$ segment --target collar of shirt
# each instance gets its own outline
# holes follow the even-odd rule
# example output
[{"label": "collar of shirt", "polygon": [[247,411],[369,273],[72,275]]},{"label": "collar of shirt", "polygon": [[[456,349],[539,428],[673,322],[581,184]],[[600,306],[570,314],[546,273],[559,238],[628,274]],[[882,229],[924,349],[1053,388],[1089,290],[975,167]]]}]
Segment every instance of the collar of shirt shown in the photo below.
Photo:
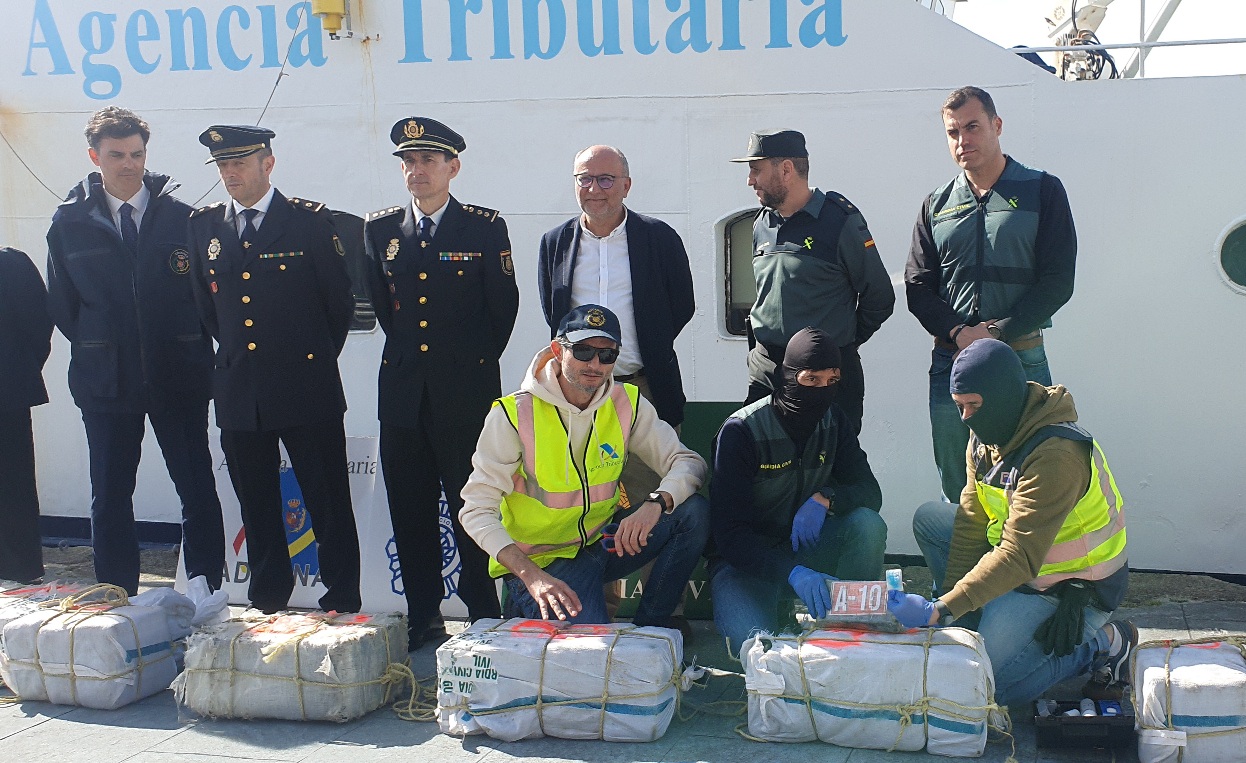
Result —
[{"label": "collar of shirt", "polygon": [[803,212],[808,214],[815,219],[819,218],[825,201],[825,194],[818,188],[814,187],[810,198],[804,206],[790,217],[784,218],[772,209],[768,210],[772,225],[780,225],[785,222],[794,218],[798,215]]},{"label": "collar of shirt", "polygon": [[128,200],[122,200],[105,191],[104,195],[115,227],[120,231],[121,221],[120,206],[125,203],[129,203],[134,209],[133,216],[136,226],[141,228],[141,221],[150,199],[150,192],[144,182],[138,191]]},{"label": "collar of shirt", "polygon": [[625,233],[625,227],[627,222],[628,210],[624,206],[624,215],[623,219],[616,228],[604,236],[598,236],[592,233],[584,223],[584,216],[581,214],[580,223],[580,227],[584,236],[596,240],[601,240],[606,241],[611,240]]},{"label": "collar of shirt", "polygon": [[440,208],[429,215],[424,214],[415,203],[413,198],[411,206],[415,223],[418,231],[420,220],[426,217],[431,218],[433,227],[430,231],[430,235],[435,233],[448,207],[449,201],[449,197],[447,200]]},{"label": "collar of shirt", "polygon": [[[274,197],[275,187],[271,185],[267,193],[256,203],[250,207],[258,212],[253,221],[253,226],[258,230]],[[247,220],[241,215],[241,211],[248,208],[231,199],[231,213],[234,217],[236,228],[240,236]]]}]

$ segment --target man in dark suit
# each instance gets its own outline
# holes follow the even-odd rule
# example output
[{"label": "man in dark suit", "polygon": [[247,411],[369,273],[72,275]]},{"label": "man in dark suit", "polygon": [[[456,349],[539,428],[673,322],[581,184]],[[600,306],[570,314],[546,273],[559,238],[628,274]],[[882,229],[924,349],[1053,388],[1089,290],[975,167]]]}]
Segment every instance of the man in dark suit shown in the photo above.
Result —
[{"label": "man in dark suit", "polygon": [[286,607],[294,586],[283,520],[279,443],[284,444],[300,486],[317,540],[320,576],[328,590],[318,601],[324,611],[352,612],[360,610],[358,539],[349,490],[343,419],[346,403],[336,361],[347,337],[355,305],[342,245],[324,204],[281,195],[269,182],[275,162],[270,143],[275,134],[264,127],[212,126],[198,138],[209,149],[231,201],[209,205],[191,213],[190,228],[194,293],[203,321],[218,343],[213,383],[217,420],[232,482],[240,504],[247,541],[251,605],[269,614]]},{"label": "man in dark suit", "polygon": [[99,169],[73,188],[55,213],[47,237],[48,312],[71,344],[69,386],[84,421],[90,455],[92,541],[96,579],[137,593],[140,558],[132,503],[146,419],[150,421],[182,505],[182,552],[188,576],[205,576],[210,587],[220,587],[224,563],[224,530],[207,437],[211,341],[200,322],[192,296],[186,229],[191,207],[170,195],[178,186],[166,176],[144,171],[150,130],[143,120],[124,108],[108,107],[96,113],[85,128],[89,157]]},{"label": "man in dark suit", "polygon": [[499,358],[511,335],[519,305],[506,223],[494,210],[459,203],[450,193],[450,182],[460,171],[465,140],[446,125],[423,116],[400,119],[390,132],[411,199],[408,203],[369,214],[365,226],[365,247],[369,264],[369,283],[376,315],[387,336],[379,377],[380,456],[408,612],[411,649],[446,638],[439,607],[444,597],[438,501],[444,487],[461,565],[457,591],[473,620],[501,615],[495,584],[488,572],[488,558],[459,524],[460,493],[472,470],[471,457],[492,401],[501,396]]},{"label": "man in dark suit", "polygon": [[42,561],[31,408],[49,401],[42,377],[42,368],[50,353],[50,341],[53,325],[47,311],[47,293],[38,270],[23,252],[3,246],[0,250],[0,526],[0,579],[34,582],[43,576]]},{"label": "man in dark suit", "polygon": [[674,428],[682,422],[685,397],[673,341],[693,315],[695,307],[689,259],[680,236],[665,222],[628,210],[623,203],[632,185],[627,160],[619,149],[608,146],[590,146],[576,155],[573,171],[576,195],[582,214],[545,233],[540,244],[538,280],[542,308],[553,335],[565,315],[578,305],[594,303],[606,306],[619,317],[622,328],[622,349],[614,371],[615,381],[633,383],[654,405],[660,417]]}]

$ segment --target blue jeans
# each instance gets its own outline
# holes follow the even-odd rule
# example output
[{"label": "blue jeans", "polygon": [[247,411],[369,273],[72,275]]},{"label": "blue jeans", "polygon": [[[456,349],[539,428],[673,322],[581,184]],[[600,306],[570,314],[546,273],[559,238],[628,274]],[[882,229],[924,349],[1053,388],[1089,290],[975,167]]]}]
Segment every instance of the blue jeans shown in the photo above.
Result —
[{"label": "blue jeans", "polygon": [[[779,625],[778,613],[780,602],[790,601],[795,594],[787,581],[770,580],[742,571],[720,558],[714,558],[709,566],[715,625],[727,641],[730,654],[737,657],[742,643],[757,631],[775,632]],[[881,580],[887,533],[886,523],[877,512],[867,508],[858,508],[844,516],[827,516],[816,546],[802,549],[794,557],[796,563],[841,579],[854,580]]]},{"label": "blue jeans", "polygon": [[[978,611],[964,615],[955,625],[976,630],[982,637],[994,671],[996,701],[1003,706],[1028,702],[1040,696],[1053,685],[1102,666],[1110,639],[1102,629],[1110,614],[1092,605],[1085,607],[1082,641],[1070,655],[1060,657],[1043,653],[1043,647],[1034,639],[1034,632],[1057,610],[1058,598],[1035,593],[1021,592],[1018,588],[988,602]],[[937,501],[923,504],[914,514],[913,527],[914,535],[934,579],[936,590],[941,586],[946,572],[956,510],[955,505]]]},{"label": "blue jeans", "polygon": [[[662,514],[642,551],[634,556],[620,556],[607,552],[600,541],[580,550],[576,557],[556,559],[544,568],[546,572],[570,586],[581,602],[581,611],[570,622],[587,624],[610,623],[603,595],[603,583],[623,578],[653,561],[654,565],[633,619],[637,625],[667,625],[672,612],[680,602],[689,579],[701,555],[709,535],[709,502],[702,496],[694,494],[669,515]],[[508,597],[504,617],[541,618],[540,609],[521,580],[508,574],[505,579]]]},{"label": "blue jeans", "polygon": [[[954,352],[937,346],[933,349],[929,377],[929,410],[935,463],[940,475],[943,494],[948,501],[958,503],[967,476],[966,453],[970,433],[950,395],[950,375]],[[1028,380],[1050,387],[1052,383],[1044,347],[1040,346],[1017,352]]]}]

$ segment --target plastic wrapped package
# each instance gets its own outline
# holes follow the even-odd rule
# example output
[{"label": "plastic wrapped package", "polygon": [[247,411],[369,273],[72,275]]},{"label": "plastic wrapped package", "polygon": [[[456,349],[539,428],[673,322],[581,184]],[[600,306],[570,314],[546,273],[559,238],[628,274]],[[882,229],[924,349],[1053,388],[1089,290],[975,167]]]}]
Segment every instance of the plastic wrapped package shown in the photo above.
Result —
[{"label": "plastic wrapped package", "polygon": [[184,672],[173,685],[177,701],[204,716],[227,718],[268,718],[342,722],[361,717],[391,700],[410,674],[394,670],[407,659],[406,617],[398,613],[378,614],[349,614],[332,617],[288,614],[237,618],[198,630],[187,639]]},{"label": "plastic wrapped package", "polygon": [[84,589],[81,585],[53,581],[42,585],[23,587],[0,591],[0,631],[11,621],[37,610],[43,602],[56,601],[78,593]]},{"label": "plastic wrapped package", "polygon": [[1235,763],[1244,759],[1243,746],[1246,739],[1246,679],[1245,638],[1227,636],[1222,639],[1201,639],[1190,641],[1157,641],[1140,644],[1134,656],[1132,689],[1138,735],[1138,758],[1141,763]]},{"label": "plastic wrapped package", "polygon": [[958,628],[923,628],[895,634],[850,630],[811,630],[799,636],[756,636],[744,642],[741,653],[746,679],[749,731],[755,737],[772,742],[824,741],[845,747],[926,752],[955,757],[976,757],[984,751],[991,714],[1000,712],[993,699],[993,670],[979,634]]},{"label": "plastic wrapped package", "polygon": [[481,734],[508,741],[546,736],[626,742],[651,742],[663,736],[676,710],[680,685],[683,637],[675,630],[626,624],[574,625],[549,621],[514,619],[505,621],[484,619],[442,644],[437,651],[437,719],[442,732],[458,735]]},{"label": "plastic wrapped package", "polygon": [[128,605],[122,592],[119,601],[72,605],[73,597],[61,601],[63,609],[41,608],[9,622],[3,629],[3,648],[0,652],[0,673],[8,686],[23,700],[37,700],[102,709],[116,709],[168,688],[178,670],[166,612],[162,608]]}]

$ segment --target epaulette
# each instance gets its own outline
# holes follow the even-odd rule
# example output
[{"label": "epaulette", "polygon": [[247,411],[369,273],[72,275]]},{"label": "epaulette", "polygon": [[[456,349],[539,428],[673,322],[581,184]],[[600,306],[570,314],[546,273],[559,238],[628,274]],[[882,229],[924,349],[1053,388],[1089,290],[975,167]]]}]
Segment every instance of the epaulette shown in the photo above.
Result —
[{"label": "epaulette", "polygon": [[859,210],[841,194],[834,192],[826,192],[825,198],[835,204],[848,214],[859,214]]},{"label": "epaulette", "polygon": [[395,206],[368,213],[365,218],[365,221],[370,221],[389,216],[404,210],[404,206]]},{"label": "epaulette", "polygon": [[499,211],[478,206],[470,205],[463,205],[463,208],[467,213],[484,217],[487,221],[492,222],[496,220],[499,214]]},{"label": "epaulette", "polygon": [[218,202],[202,207],[196,209],[190,214],[190,218],[193,218],[199,215],[222,206],[226,203],[224,202]]},{"label": "epaulette", "polygon": [[309,210],[313,212],[318,212],[325,208],[325,203],[313,201],[294,197],[288,197],[287,199],[289,203],[296,207],[301,207]]}]

